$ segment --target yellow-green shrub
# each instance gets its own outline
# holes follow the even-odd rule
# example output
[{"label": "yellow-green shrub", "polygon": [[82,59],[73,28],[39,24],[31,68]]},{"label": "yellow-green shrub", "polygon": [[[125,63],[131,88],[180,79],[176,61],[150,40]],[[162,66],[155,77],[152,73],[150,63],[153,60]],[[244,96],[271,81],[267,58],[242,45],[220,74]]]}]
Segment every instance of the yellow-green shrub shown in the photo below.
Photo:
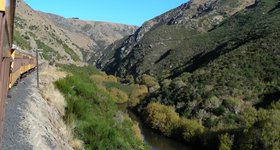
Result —
[{"label": "yellow-green shrub", "polygon": [[163,133],[168,136],[171,135],[172,130],[176,129],[178,125],[178,123],[180,119],[179,115],[176,113],[174,108],[170,106],[166,106],[162,104],[157,102],[152,102],[154,103],[150,103],[147,107],[147,111],[148,115],[147,117],[147,121],[152,127],[153,128],[159,130]]},{"label": "yellow-green shrub", "polygon": [[182,119],[180,121],[180,131],[182,131],[182,135],[184,140],[188,142],[190,142],[191,139],[202,134],[204,131],[204,126],[196,120]]},{"label": "yellow-green shrub", "polygon": [[100,85],[101,84],[103,84],[103,82],[108,82],[117,83],[118,81],[116,77],[112,75],[107,75],[106,73],[102,72],[98,74],[93,74],[91,77],[92,80],[96,82],[96,83]]},{"label": "yellow-green shrub", "polygon": [[229,135],[228,134],[224,134],[219,137],[220,142],[219,146],[219,150],[231,150],[232,142],[232,141]]},{"label": "yellow-green shrub", "polygon": [[128,95],[124,92],[121,90],[114,88],[112,88],[108,90],[110,93],[110,94],[114,99],[114,101],[115,99],[117,103],[124,103],[128,101]]},{"label": "yellow-green shrub", "polygon": [[118,81],[118,80],[115,76],[111,75],[107,75],[106,78],[106,82],[110,82],[117,83]]},{"label": "yellow-green shrub", "polygon": [[136,106],[145,95],[146,97],[146,95],[148,92],[148,90],[146,86],[142,85],[135,85],[134,84],[133,89],[130,95],[129,100],[130,98],[130,103],[132,106]]},{"label": "yellow-green shrub", "polygon": [[102,84],[104,80],[104,76],[98,74],[94,74],[90,77],[91,79],[92,80],[97,84],[100,85]]},{"label": "yellow-green shrub", "polygon": [[153,91],[159,88],[159,85],[157,81],[154,77],[153,77],[145,74],[141,76],[137,79],[138,81],[138,83],[145,85],[149,88],[150,91]]}]

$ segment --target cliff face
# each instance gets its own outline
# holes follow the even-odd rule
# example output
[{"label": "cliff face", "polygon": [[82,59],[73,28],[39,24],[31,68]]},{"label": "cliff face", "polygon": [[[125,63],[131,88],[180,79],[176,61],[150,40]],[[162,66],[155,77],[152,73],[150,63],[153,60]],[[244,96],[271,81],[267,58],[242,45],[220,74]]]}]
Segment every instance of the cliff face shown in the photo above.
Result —
[{"label": "cliff face", "polygon": [[[225,19],[231,16],[249,6],[255,3],[255,0],[240,0],[236,1],[224,0],[192,0],[151,20],[150,20],[143,24],[135,33],[116,45],[112,46],[115,52],[113,56],[110,60],[104,53],[106,59],[100,59],[97,66],[104,69],[105,71],[119,75],[130,74],[139,74],[153,70],[151,74],[162,74],[161,70],[163,65],[169,65],[170,69],[166,70],[166,72],[175,68],[184,62],[181,60],[198,53],[193,50],[187,50],[184,48],[177,48],[185,43],[185,40],[196,34],[201,34],[205,33],[214,27],[218,25]],[[170,50],[179,50],[171,53],[190,53],[179,59],[179,63],[174,62],[162,64],[155,62],[160,59],[165,61],[168,60],[161,57],[170,52]]]},{"label": "cliff face", "polygon": [[48,59],[52,59],[50,58],[53,57],[58,61],[64,62],[83,61],[88,61],[91,57],[98,58],[102,53],[100,51],[115,41],[133,33],[137,28],[136,26],[131,26],[119,24],[105,22],[87,21],[80,20],[76,18],[67,19],[57,15],[36,11],[31,8],[22,0],[17,1],[15,30],[16,28],[15,37],[15,43],[22,47],[24,49],[43,48],[44,52],[43,56]]}]

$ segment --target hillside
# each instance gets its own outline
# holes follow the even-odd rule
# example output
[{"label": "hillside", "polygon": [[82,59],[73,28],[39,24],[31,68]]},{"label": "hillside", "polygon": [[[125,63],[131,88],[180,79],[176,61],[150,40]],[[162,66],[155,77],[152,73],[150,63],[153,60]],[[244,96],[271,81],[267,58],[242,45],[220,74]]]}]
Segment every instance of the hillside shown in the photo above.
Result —
[{"label": "hillside", "polygon": [[146,22],[139,28],[131,26],[99,22],[83,21],[76,18],[66,19],[55,15],[34,11],[22,1],[18,3],[15,39],[16,43],[27,49],[39,47],[44,49],[43,57],[51,61],[51,55],[61,63],[65,63],[83,60],[102,69],[107,73],[101,72],[91,66],[79,67],[68,65],[57,65],[72,75],[56,82],[56,86],[64,95],[67,101],[65,120],[70,125],[76,123],[74,131],[79,139],[83,140],[86,148],[91,149],[113,149],[117,147],[121,149],[145,149],[146,147],[141,140],[137,139],[136,134],[131,134],[135,129],[128,115],[122,114],[118,104],[124,104],[140,116],[145,125],[159,133],[200,149],[243,150],[280,149],[280,143],[280,52],[280,0],[191,0],[186,3]]},{"label": "hillside", "polygon": [[[103,22],[88,21],[84,21],[77,18],[72,18],[68,19],[63,17],[34,10],[30,7],[22,0],[18,0],[17,2],[15,26],[15,43],[24,49],[29,49],[40,48],[44,49],[43,58],[50,60],[53,56],[56,61],[60,61],[62,63],[77,61],[88,61],[91,57],[97,58],[103,54],[100,51],[115,41],[133,33],[138,27],[119,24]],[[95,63],[92,60],[91,63]]]},{"label": "hillside", "polygon": [[135,82],[145,84],[149,87],[149,94],[136,108],[146,124],[168,136],[178,138],[188,143],[215,149],[219,148],[224,149],[280,149],[280,120],[275,116],[279,115],[280,63],[280,0],[237,1],[213,0],[203,1],[193,0],[147,22],[132,35],[115,45],[109,46],[115,49],[115,53],[110,55],[109,59],[101,59],[97,65],[109,73],[114,74]]},{"label": "hillside", "polygon": [[108,72],[120,75],[130,74],[135,75],[146,73],[158,76],[168,76],[173,69],[183,66],[189,60],[196,55],[212,50],[216,45],[207,45],[201,44],[202,42],[207,43],[210,38],[206,38],[201,42],[197,40],[198,36],[206,34],[209,30],[218,25],[224,20],[232,15],[248,6],[254,4],[254,0],[240,0],[232,2],[231,0],[209,0],[205,1],[199,0],[191,0],[191,1],[180,6],[144,23],[134,34],[130,36],[121,43],[115,47],[115,53],[111,59],[102,61],[99,61],[98,65]]}]

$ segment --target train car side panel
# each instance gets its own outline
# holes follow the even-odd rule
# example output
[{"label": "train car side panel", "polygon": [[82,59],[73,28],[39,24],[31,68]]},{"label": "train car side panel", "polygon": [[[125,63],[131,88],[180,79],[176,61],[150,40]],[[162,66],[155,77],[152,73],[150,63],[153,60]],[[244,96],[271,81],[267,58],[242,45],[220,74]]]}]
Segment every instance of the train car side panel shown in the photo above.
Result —
[{"label": "train car side panel", "polygon": [[13,34],[15,5],[16,0],[0,0],[0,142],[2,141],[3,121],[4,112],[5,108],[5,104],[8,90],[10,66],[11,61],[10,52],[12,44]]},{"label": "train car side panel", "polygon": [[10,73],[10,79],[9,88],[11,88],[20,76],[21,74],[21,69],[20,71],[21,65],[21,56],[18,55],[16,50],[12,49],[11,51],[11,55],[12,59]]},{"label": "train car side panel", "polygon": [[3,128],[3,120],[5,104],[7,95],[9,80],[10,62],[10,43],[8,35],[9,35],[7,28],[7,24],[5,16],[5,13],[1,12],[0,15],[1,16],[0,19],[1,28],[0,35],[1,40],[0,41],[1,54],[0,65],[0,93],[1,91],[0,98],[0,135],[2,135]]}]

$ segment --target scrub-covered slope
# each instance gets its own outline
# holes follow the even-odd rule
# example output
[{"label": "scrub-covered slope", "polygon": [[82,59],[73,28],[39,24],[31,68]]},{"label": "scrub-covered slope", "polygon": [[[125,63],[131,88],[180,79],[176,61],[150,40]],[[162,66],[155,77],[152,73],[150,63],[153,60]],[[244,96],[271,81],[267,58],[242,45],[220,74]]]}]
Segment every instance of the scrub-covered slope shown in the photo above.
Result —
[{"label": "scrub-covered slope", "polygon": [[[148,125],[168,136],[173,136],[185,140],[186,142],[213,148],[250,149],[280,149],[280,121],[277,117],[280,112],[279,102],[280,96],[280,43],[280,0],[238,1],[238,4],[231,1],[212,1],[192,1],[148,22],[120,45],[117,49],[112,61],[105,65],[104,70],[123,77],[134,76],[137,82],[147,78],[147,74],[154,76],[160,84],[150,84],[150,94],[137,106],[138,110]],[[145,34],[138,35],[149,23],[155,23]],[[181,17],[167,19],[173,13]],[[184,10],[181,15],[179,10]],[[157,18],[160,23],[156,23]]]}]

